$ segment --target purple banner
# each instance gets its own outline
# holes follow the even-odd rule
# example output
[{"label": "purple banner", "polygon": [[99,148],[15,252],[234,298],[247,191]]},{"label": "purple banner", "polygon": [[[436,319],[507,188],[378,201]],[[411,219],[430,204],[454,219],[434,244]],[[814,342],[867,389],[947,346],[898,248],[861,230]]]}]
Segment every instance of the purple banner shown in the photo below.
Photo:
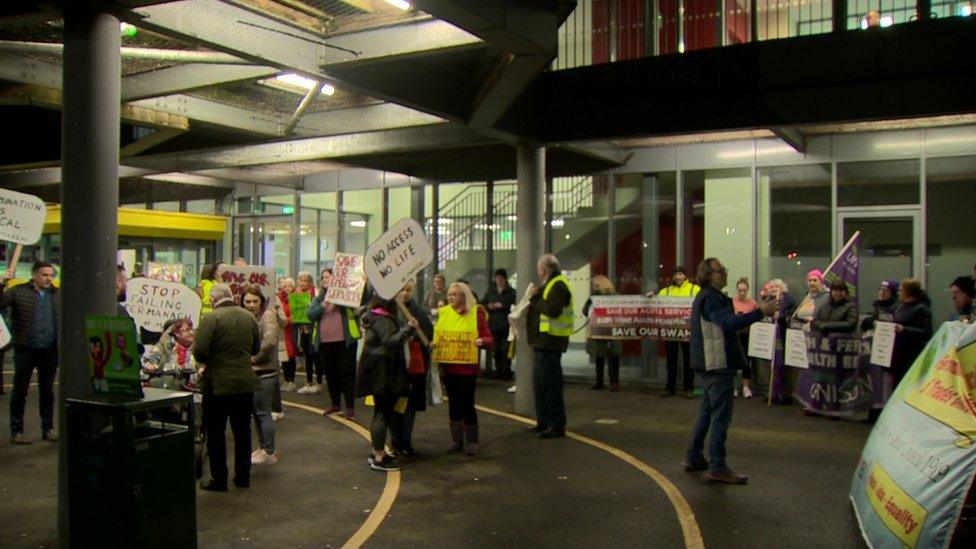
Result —
[{"label": "purple banner", "polygon": [[853,234],[844,247],[827,269],[823,273],[824,282],[828,286],[832,286],[839,282],[843,282],[847,284],[850,297],[857,296],[858,277],[859,269],[859,255],[860,235],[859,230]]},{"label": "purple banner", "polygon": [[827,337],[811,331],[807,336],[807,349],[809,368],[799,372],[795,396],[805,408],[823,415],[843,417],[865,412],[874,407],[882,407],[886,396],[885,386],[887,377],[883,369],[869,364],[871,340],[848,334],[833,334]]}]

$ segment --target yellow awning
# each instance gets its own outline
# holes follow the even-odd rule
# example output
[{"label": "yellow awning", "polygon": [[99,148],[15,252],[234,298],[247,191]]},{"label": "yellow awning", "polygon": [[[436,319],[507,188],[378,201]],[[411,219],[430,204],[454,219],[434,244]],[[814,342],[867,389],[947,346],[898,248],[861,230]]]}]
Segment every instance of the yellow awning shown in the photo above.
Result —
[{"label": "yellow awning", "polygon": [[[118,232],[120,236],[204,240],[210,241],[222,239],[226,229],[226,217],[222,216],[179,212],[123,208],[118,208]],[[61,226],[61,205],[49,205],[43,234],[60,234]]]}]

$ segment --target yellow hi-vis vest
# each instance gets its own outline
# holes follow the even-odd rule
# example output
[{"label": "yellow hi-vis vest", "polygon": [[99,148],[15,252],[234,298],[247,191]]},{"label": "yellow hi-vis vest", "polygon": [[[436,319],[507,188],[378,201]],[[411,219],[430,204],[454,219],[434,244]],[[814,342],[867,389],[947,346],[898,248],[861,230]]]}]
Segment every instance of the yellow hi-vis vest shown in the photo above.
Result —
[{"label": "yellow hi-vis vest", "polygon": [[344,307],[347,324],[348,329],[352,338],[356,340],[361,339],[361,334],[359,328],[358,322],[352,308]]},{"label": "yellow hi-vis vest", "polygon": [[450,306],[439,307],[437,323],[434,327],[434,339],[433,360],[441,363],[452,364],[479,364],[479,358],[478,348],[473,344],[478,337],[477,308],[471,308],[465,316],[459,314]]},{"label": "yellow hi-vis vest", "polygon": [[552,318],[540,313],[540,324],[539,329],[540,333],[547,333],[550,335],[560,337],[570,337],[573,332],[574,313],[572,292],[569,281],[564,275],[561,274],[549,280],[544,289],[543,294],[543,300],[547,299],[550,291],[556,282],[563,282],[566,286],[570,294],[570,301],[557,318]]}]

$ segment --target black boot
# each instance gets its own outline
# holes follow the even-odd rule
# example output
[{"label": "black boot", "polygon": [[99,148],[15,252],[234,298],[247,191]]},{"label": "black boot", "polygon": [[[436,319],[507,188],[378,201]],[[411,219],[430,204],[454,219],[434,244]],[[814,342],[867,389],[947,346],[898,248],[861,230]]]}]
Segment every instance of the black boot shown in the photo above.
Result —
[{"label": "black boot", "polygon": [[462,421],[450,421],[450,427],[452,442],[446,451],[446,453],[458,453],[462,451],[464,443],[463,441],[464,431],[464,425]]},{"label": "black boot", "polygon": [[465,425],[464,430],[466,438],[466,454],[472,456],[478,454],[479,442],[479,425]]}]

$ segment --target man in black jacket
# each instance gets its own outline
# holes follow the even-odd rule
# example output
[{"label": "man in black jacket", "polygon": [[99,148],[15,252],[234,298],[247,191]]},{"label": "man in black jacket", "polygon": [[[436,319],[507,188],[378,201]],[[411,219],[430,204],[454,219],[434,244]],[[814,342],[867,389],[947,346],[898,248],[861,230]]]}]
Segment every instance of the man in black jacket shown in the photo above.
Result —
[{"label": "man in black jacket", "polygon": [[561,357],[567,350],[574,323],[573,297],[568,279],[563,275],[557,258],[552,254],[545,254],[537,261],[537,271],[543,286],[534,288],[527,317],[527,339],[534,352],[533,380],[537,425],[529,430],[538,434],[539,438],[555,438],[565,436],[566,415],[563,393],[563,376],[561,366]]},{"label": "man in black jacket", "polygon": [[496,377],[505,380],[511,380],[512,376],[508,354],[508,342],[509,325],[508,316],[517,299],[515,290],[509,286],[507,272],[503,269],[497,269],[494,275],[496,284],[489,288],[482,302],[489,314],[489,328],[493,336],[495,343],[493,350],[494,373],[486,368],[485,377]]},{"label": "man in black jacket", "polygon": [[58,344],[57,340],[60,299],[57,288],[53,288],[54,268],[49,262],[39,261],[33,264],[31,282],[7,291],[6,286],[8,276],[4,276],[0,292],[0,310],[10,307],[12,311],[12,330],[15,368],[14,385],[10,405],[10,423],[13,442],[17,444],[31,444],[32,440],[23,433],[24,426],[23,417],[27,394],[34,368],[38,370],[39,382],[41,428],[42,440],[57,441],[53,423],[54,401],[53,387],[56,376],[58,360]]}]

